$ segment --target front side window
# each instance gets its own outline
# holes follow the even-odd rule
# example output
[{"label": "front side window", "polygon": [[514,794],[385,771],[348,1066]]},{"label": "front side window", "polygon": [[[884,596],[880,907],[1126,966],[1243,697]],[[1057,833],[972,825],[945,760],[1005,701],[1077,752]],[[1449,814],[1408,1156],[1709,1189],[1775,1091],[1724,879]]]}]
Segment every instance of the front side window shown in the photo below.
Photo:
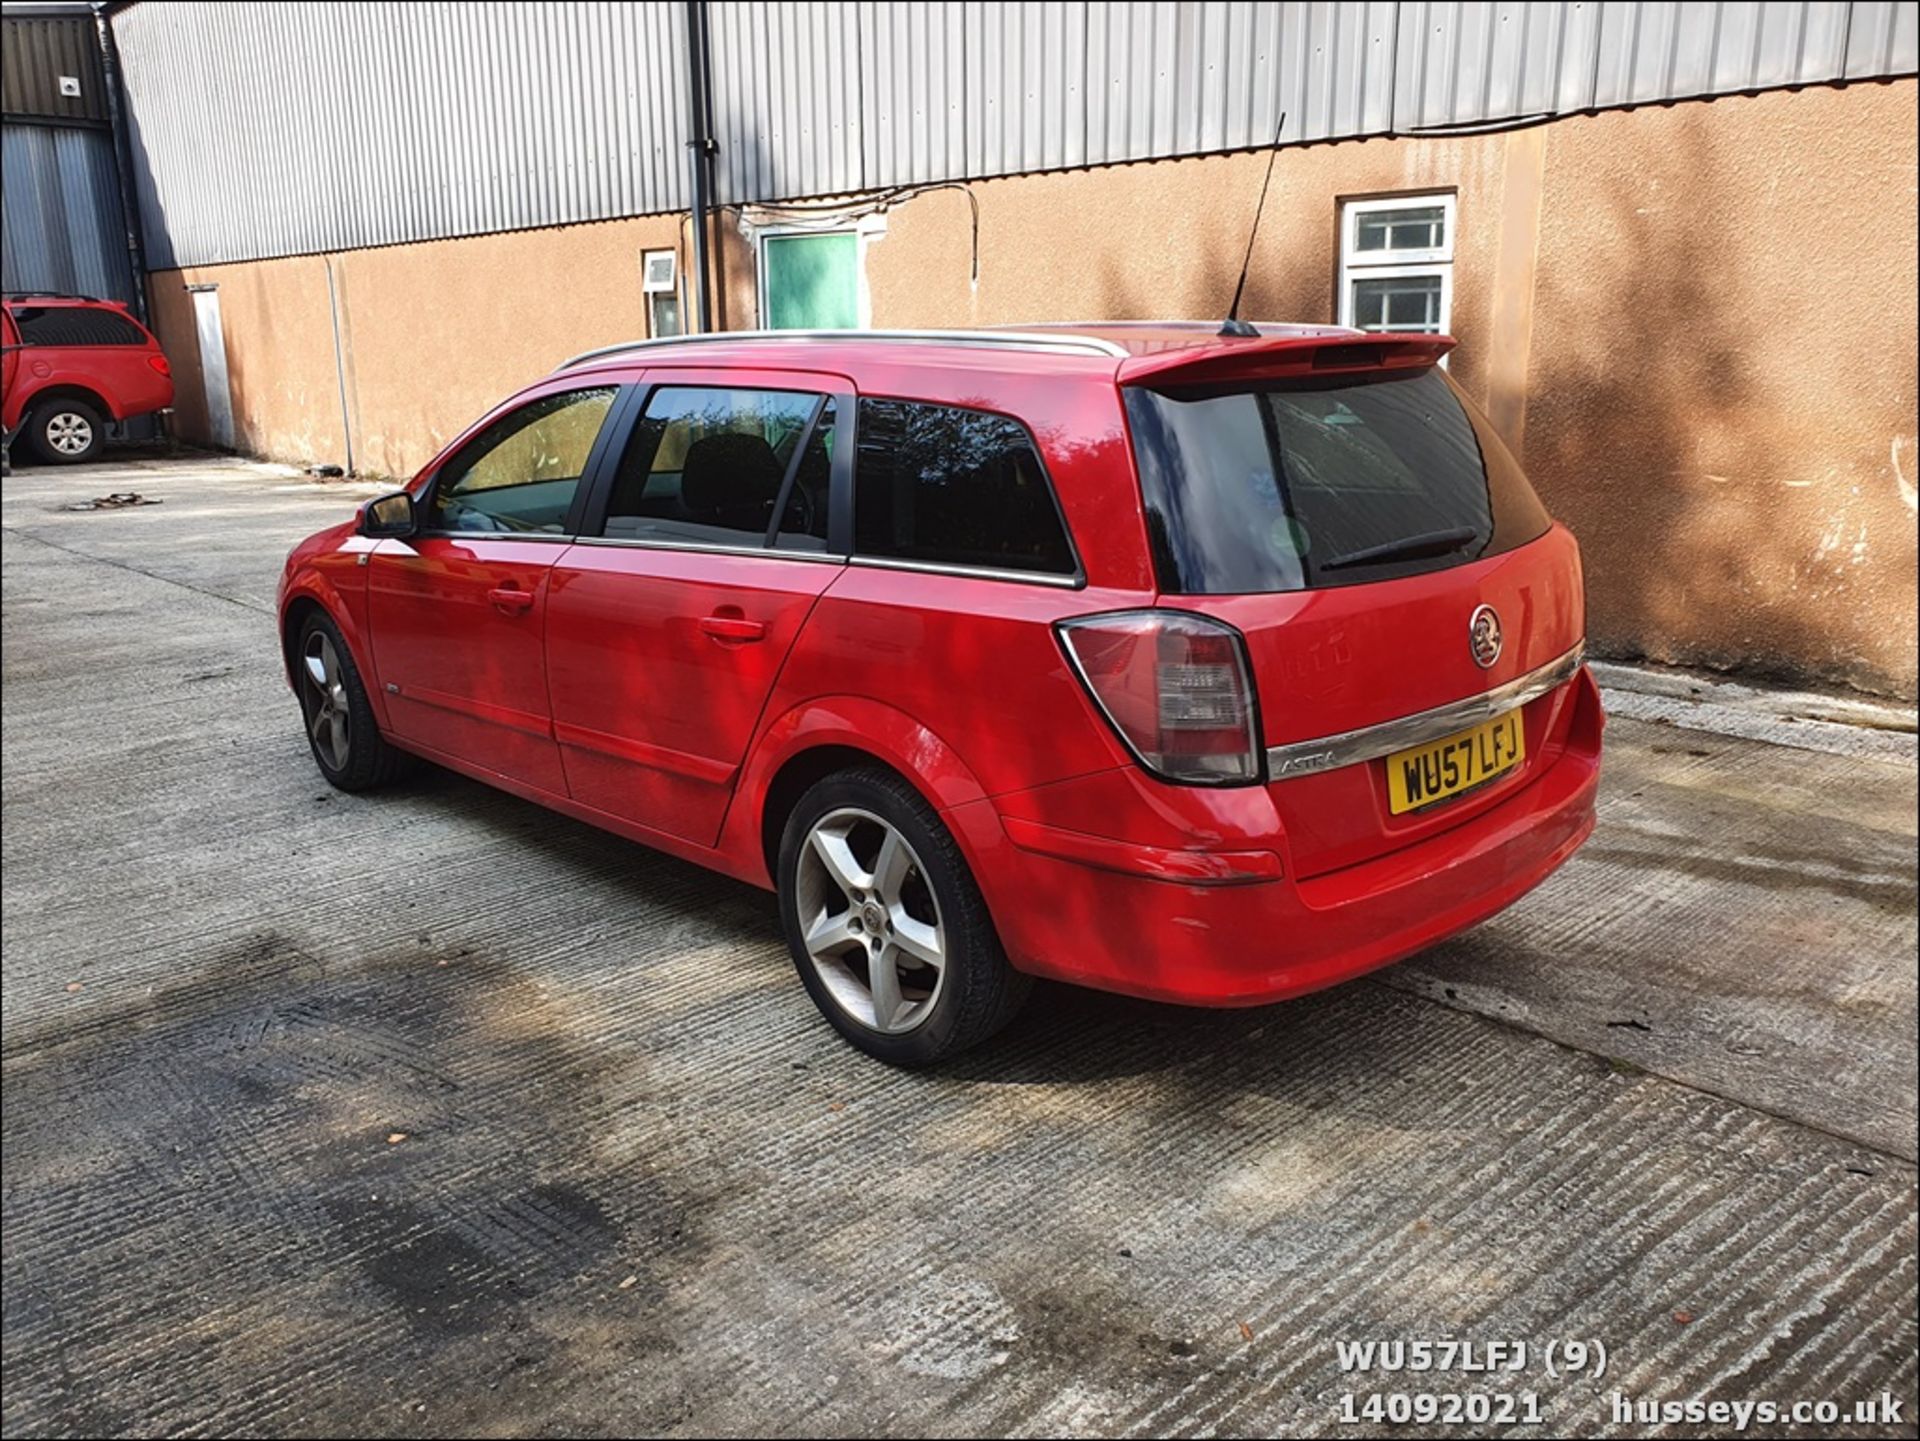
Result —
[{"label": "front side window", "polygon": [[1455,214],[1453,195],[1348,201],[1341,207],[1340,324],[1368,331],[1441,334],[1449,330]]},{"label": "front side window", "polygon": [[859,555],[948,565],[1066,575],[1076,572],[1075,560],[1052,490],[1031,438],[1020,422],[988,412],[916,402],[862,399],[859,404],[855,491],[855,551]]},{"label": "front side window", "polygon": [[1165,390],[1127,389],[1127,410],[1161,583],[1169,592],[1195,594],[1279,592],[1389,579],[1463,564],[1528,543],[1547,531],[1550,520],[1510,453],[1488,423],[1464,403],[1443,373],[1433,368],[1416,372],[1386,370],[1282,385]]},{"label": "front side window", "polygon": [[564,534],[574,495],[615,396],[615,387],[605,387],[546,395],[497,420],[478,435],[443,469],[435,486],[428,529],[441,531]]},{"label": "front side window", "polygon": [[[664,386],[654,390],[627,446],[612,488],[603,534],[611,538],[687,541],[734,546],[764,547],[792,463],[825,403],[825,397],[810,392]],[[791,497],[782,529],[805,530],[811,519],[796,517]],[[824,537],[824,502],[817,519]]]},{"label": "front side window", "polygon": [[87,306],[28,306],[15,307],[12,312],[18,327],[22,344],[32,346],[146,346],[149,338],[131,319],[107,309]]}]

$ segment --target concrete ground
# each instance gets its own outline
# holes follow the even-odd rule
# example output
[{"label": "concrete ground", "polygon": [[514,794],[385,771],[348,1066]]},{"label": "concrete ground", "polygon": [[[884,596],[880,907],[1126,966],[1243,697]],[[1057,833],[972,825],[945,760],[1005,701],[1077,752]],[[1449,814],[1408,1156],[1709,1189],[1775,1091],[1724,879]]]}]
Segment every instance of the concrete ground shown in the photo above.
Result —
[{"label": "concrete ground", "polygon": [[[1915,744],[1897,716],[1826,713],[1672,679],[1608,672],[1613,719],[1601,829],[1573,865],[1506,915],[1413,962],[1294,1005],[1209,1014],[1047,989],[1005,1039],[939,1075],[894,1073],[839,1044],[792,978],[770,898],[441,772],[364,799],[322,785],[277,670],[270,595],[286,547],[367,493],[233,461],[131,461],[79,471],[21,470],[4,484],[4,1430],[10,1435],[189,1432],[919,1434],[1382,1433],[1340,1423],[1344,1395],[1538,1393],[1541,1420],[1512,1434],[1644,1434],[1611,1401],[1899,1401],[1899,1420],[1798,1434],[1916,1434]],[[1410,1338],[1530,1342],[1525,1369],[1489,1374],[1342,1373],[1335,1344]],[[1606,1374],[1554,1369],[1545,1346],[1601,1342]],[[76,514],[64,503],[129,489],[161,504]]]}]

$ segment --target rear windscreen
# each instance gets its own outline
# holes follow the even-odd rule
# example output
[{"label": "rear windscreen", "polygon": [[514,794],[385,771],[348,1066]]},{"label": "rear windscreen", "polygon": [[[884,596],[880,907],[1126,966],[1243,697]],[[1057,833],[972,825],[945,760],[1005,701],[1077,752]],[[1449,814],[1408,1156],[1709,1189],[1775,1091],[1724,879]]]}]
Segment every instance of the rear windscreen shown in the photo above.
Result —
[{"label": "rear windscreen", "polygon": [[1529,543],[1549,529],[1549,518],[1509,452],[1483,419],[1464,406],[1438,368],[1414,372],[1385,371],[1260,386],[1125,391],[1128,415],[1162,590],[1191,595],[1290,591],[1401,577],[1462,564]]},{"label": "rear windscreen", "polygon": [[148,336],[130,319],[103,307],[69,306],[19,306],[12,311],[24,346],[146,346]]}]

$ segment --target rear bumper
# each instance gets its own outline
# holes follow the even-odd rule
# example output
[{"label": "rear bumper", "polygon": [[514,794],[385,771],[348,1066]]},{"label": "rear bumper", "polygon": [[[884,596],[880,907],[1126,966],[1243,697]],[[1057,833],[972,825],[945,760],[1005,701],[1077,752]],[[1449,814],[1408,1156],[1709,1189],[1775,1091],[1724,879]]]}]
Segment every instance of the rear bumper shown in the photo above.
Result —
[{"label": "rear bumper", "polygon": [[1301,880],[1281,875],[1245,849],[1172,850],[1056,831],[1000,814],[991,800],[960,807],[949,815],[969,852],[1013,964],[1035,974],[1158,1000],[1212,1006],[1245,1006],[1281,1000],[1325,987],[1404,958],[1495,914],[1539,884],[1571,856],[1593,829],[1603,720],[1597,690],[1585,671],[1576,676],[1564,742],[1550,765],[1499,804],[1451,829],[1378,858]]}]

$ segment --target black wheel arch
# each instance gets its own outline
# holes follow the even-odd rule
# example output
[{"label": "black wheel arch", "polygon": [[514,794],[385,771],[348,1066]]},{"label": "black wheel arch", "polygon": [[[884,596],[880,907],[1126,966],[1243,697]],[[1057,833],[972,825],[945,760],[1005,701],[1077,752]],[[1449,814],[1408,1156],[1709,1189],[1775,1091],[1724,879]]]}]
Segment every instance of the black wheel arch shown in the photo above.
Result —
[{"label": "black wheel arch", "polygon": [[95,411],[103,422],[111,423],[117,420],[112,407],[104,397],[87,387],[69,383],[57,383],[32,393],[23,406],[23,421],[29,421],[49,405],[65,401],[78,402]]},{"label": "black wheel arch", "polygon": [[338,627],[338,623],[321,602],[309,595],[299,595],[287,604],[281,616],[280,633],[283,667],[289,686],[297,691],[299,655],[301,632],[307,621],[314,613],[326,616]]},{"label": "black wheel arch", "polygon": [[801,750],[783,762],[770,781],[761,804],[760,827],[763,855],[770,880],[778,887],[778,864],[782,835],[795,806],[815,783],[841,771],[858,768],[877,768],[898,777],[938,813],[938,804],[915,779],[874,752],[858,747],[838,743],[820,745]]}]

